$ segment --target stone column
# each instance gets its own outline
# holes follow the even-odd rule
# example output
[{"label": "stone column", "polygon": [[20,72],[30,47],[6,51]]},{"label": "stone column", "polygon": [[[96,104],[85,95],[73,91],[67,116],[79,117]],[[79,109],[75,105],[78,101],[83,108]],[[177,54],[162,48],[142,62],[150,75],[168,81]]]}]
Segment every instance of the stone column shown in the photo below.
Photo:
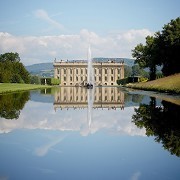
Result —
[{"label": "stone column", "polygon": [[107,79],[108,77],[108,81],[107,85],[111,85],[110,81],[111,83],[111,68],[108,67],[107,72],[108,70]]},{"label": "stone column", "polygon": [[69,78],[69,69],[70,68],[66,67],[66,85],[70,85],[68,84],[69,80],[68,81]]},{"label": "stone column", "polygon": [[120,79],[123,79],[124,77],[124,65],[121,66],[121,70],[120,73],[121,71],[121,75]]},{"label": "stone column", "polygon": [[61,84],[64,85],[64,68],[61,68]]},{"label": "stone column", "polygon": [[115,70],[114,75],[114,83],[115,85],[118,78],[118,69],[116,68],[114,68],[114,72]]}]

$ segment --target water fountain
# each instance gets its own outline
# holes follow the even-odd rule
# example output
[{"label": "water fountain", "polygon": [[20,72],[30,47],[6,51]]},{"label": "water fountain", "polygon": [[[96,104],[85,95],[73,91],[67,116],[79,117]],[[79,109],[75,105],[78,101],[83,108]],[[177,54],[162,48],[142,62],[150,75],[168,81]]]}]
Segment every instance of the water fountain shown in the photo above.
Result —
[{"label": "water fountain", "polygon": [[87,73],[88,73],[87,78],[87,83],[86,87],[89,89],[92,89],[94,85],[94,73],[92,64],[91,51],[90,45],[89,45],[87,57],[88,62],[88,66]]},{"label": "water fountain", "polygon": [[88,115],[87,113],[88,117],[87,117],[88,119],[88,123],[89,129],[91,129],[92,117],[92,110],[94,99],[94,88],[93,90],[94,82],[94,72],[92,64],[91,51],[90,45],[89,45],[87,57],[88,62],[88,66],[87,73],[88,73],[87,78],[87,84],[86,86],[88,90],[87,94],[88,100]]}]

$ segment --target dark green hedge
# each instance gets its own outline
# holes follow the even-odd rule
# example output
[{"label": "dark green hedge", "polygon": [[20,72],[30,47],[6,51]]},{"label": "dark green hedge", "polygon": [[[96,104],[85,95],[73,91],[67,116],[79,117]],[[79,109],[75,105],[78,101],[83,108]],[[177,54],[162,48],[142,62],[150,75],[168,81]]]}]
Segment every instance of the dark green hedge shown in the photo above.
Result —
[{"label": "dark green hedge", "polygon": [[41,84],[43,85],[47,84],[48,85],[59,85],[60,84],[60,80],[59,79],[51,78],[41,78]]}]

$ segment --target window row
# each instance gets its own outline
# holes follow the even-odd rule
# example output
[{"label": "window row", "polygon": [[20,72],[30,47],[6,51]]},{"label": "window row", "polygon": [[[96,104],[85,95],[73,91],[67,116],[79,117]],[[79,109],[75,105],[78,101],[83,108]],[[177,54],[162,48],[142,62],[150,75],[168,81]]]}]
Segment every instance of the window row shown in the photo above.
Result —
[{"label": "window row", "polygon": [[[81,76],[81,77],[76,76],[75,79],[77,81],[87,81],[87,76],[85,77]],[[97,77],[95,76],[94,80],[97,81],[101,81],[102,80],[101,76]],[[108,77],[106,76],[104,76],[104,80],[107,81],[108,81]],[[71,81],[74,81],[72,76],[71,75],[69,80]],[[115,80],[113,76],[111,76],[111,81],[114,81]],[[64,77],[64,81],[67,81],[67,77],[65,75]]]},{"label": "window row", "polygon": [[[95,96],[94,99],[96,101],[103,101],[101,100],[106,101],[116,101],[116,102],[121,100],[121,97],[119,96],[118,95],[116,100],[116,98],[113,97],[115,96],[107,96],[105,95],[104,97],[100,96]],[[79,101],[77,100],[83,101],[87,101],[87,96],[75,96],[77,97],[70,96],[70,98],[67,98],[67,96],[63,96],[65,97],[61,100],[66,101],[76,101],[74,100]],[[57,100],[59,103],[61,101],[59,97]]]},{"label": "window row", "polygon": [[[87,74],[87,68],[85,69],[75,69],[74,73],[75,72],[77,74],[83,74],[83,73]],[[108,70],[109,70],[109,73],[114,74],[114,73],[116,69],[107,69],[108,68],[104,69],[103,70],[104,70],[104,74],[108,74]],[[94,72],[95,74],[99,74],[97,73],[102,74],[102,70],[103,69],[96,69],[95,67]],[[68,69],[63,69],[63,73],[66,74]],[[69,69],[70,74],[73,74],[73,70],[74,69]],[[57,69],[57,73],[60,74],[60,69]],[[118,74],[120,74],[120,69],[117,69],[118,70]]]}]

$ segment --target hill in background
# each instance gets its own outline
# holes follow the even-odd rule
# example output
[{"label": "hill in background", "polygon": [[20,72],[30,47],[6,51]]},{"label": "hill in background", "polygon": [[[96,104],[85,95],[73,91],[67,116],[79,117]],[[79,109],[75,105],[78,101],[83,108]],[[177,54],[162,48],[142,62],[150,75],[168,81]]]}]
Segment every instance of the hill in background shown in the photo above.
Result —
[{"label": "hill in background", "polygon": [[38,63],[40,64],[36,64],[30,65],[25,67],[27,70],[31,75],[35,75],[43,77],[52,77],[54,76],[54,72],[53,63]]},{"label": "hill in background", "polygon": [[[53,62],[49,63],[42,63],[30,65],[25,67],[27,70],[31,75],[35,75],[43,77],[53,77],[54,75],[54,73]],[[105,62],[109,60],[114,60],[118,62],[123,61],[124,61],[125,65],[132,67],[134,65],[134,61],[133,59],[123,58],[93,58],[93,61],[104,62]]]}]

